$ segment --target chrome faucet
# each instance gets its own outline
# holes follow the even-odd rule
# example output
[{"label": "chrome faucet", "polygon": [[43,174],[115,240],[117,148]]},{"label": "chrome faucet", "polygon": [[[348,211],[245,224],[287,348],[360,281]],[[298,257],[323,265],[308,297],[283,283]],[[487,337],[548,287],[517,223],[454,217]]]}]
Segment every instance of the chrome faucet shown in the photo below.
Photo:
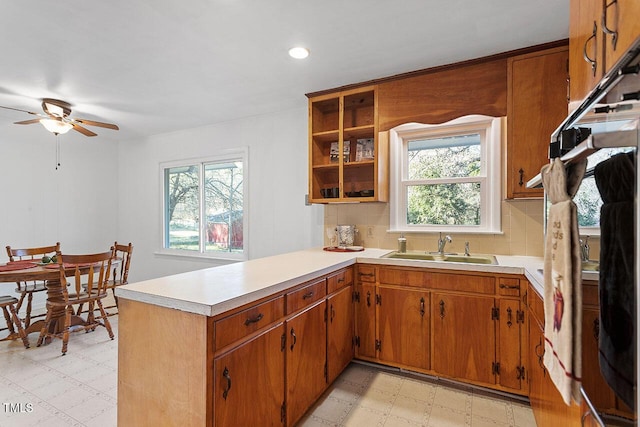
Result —
[{"label": "chrome faucet", "polygon": [[585,262],[589,261],[590,255],[590,248],[588,242],[590,236],[585,236],[585,240],[580,239],[579,241],[582,261]]},{"label": "chrome faucet", "polygon": [[444,249],[447,242],[451,243],[452,239],[450,235],[446,235],[443,239],[442,234],[442,233],[439,234],[438,245],[438,252],[440,255],[444,255]]},{"label": "chrome faucet", "polygon": [[464,251],[465,256],[470,256],[470,250],[469,243],[470,242],[466,241],[464,247]]}]

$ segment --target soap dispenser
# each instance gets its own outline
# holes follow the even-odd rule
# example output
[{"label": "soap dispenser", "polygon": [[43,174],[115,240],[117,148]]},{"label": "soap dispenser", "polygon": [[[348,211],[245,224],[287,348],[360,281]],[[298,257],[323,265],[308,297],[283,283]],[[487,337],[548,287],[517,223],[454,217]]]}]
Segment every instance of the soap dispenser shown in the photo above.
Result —
[{"label": "soap dispenser", "polygon": [[398,252],[402,253],[406,253],[406,250],[407,240],[404,236],[402,232],[400,238],[398,238]]}]

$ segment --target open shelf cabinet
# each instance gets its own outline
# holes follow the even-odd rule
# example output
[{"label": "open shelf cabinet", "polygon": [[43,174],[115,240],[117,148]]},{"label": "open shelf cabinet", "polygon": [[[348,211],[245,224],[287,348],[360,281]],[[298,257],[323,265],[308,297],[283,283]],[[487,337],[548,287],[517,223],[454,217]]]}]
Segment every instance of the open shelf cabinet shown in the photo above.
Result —
[{"label": "open shelf cabinet", "polygon": [[309,98],[309,199],[311,203],[330,203],[388,201],[388,142],[382,145],[378,133],[377,95],[375,85],[348,91],[333,93]]}]

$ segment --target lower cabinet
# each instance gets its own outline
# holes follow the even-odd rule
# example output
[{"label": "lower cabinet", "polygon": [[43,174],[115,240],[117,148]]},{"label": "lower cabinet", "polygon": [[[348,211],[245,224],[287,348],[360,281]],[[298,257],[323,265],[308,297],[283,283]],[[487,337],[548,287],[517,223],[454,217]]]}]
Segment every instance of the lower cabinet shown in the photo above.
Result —
[{"label": "lower cabinet", "polygon": [[497,345],[496,352],[498,356],[496,374],[498,384],[503,387],[514,390],[524,390],[526,385],[526,372],[525,363],[526,359],[523,354],[524,347],[523,342],[526,335],[525,315],[520,299],[513,299],[503,298],[498,300],[498,305],[499,309],[498,316]]},{"label": "lower cabinet", "polygon": [[378,291],[377,317],[378,321],[378,359],[384,363],[390,362],[397,365],[425,370],[430,370],[430,313],[429,292],[422,289],[408,289],[385,286],[379,286]]},{"label": "lower cabinet", "polygon": [[327,327],[327,383],[332,383],[344,369],[350,363],[354,356],[354,317],[353,286],[350,285],[327,297],[327,310],[328,314]]},{"label": "lower cabinet", "polygon": [[360,282],[355,285],[354,299],[355,303],[355,325],[356,329],[355,340],[355,356],[367,360],[375,359],[376,355],[376,287],[374,283],[366,283]]},{"label": "lower cabinet", "polygon": [[536,422],[537,427],[555,427],[561,425],[565,427],[576,427],[581,425],[580,407],[576,405],[567,406],[560,395],[544,367],[543,360],[545,348],[544,341],[544,327],[531,317],[529,326],[530,344],[529,398]]},{"label": "lower cabinet", "polygon": [[229,426],[272,425],[270,426],[282,425],[284,418],[284,385],[285,365],[284,350],[282,345],[285,328],[283,322],[278,324],[214,359],[213,388],[214,423],[216,427]]},{"label": "lower cabinet", "polygon": [[355,287],[356,337],[355,358],[473,383],[523,395],[527,393],[526,370],[526,356],[523,351],[526,340],[525,313],[521,296],[526,293],[519,287],[526,282],[516,275],[477,274],[468,272],[450,272],[425,268],[359,264]]},{"label": "lower cabinet", "polygon": [[[327,384],[325,374],[327,357],[326,350],[327,329],[325,319],[326,301],[322,300],[285,321],[286,345],[285,351],[286,377],[286,415],[287,425],[292,425],[299,420],[325,389]],[[238,423],[235,425],[251,425]],[[263,423],[254,425],[267,425]]]},{"label": "lower cabinet", "polygon": [[492,314],[494,306],[494,298],[489,296],[472,296],[435,292],[432,295],[433,331],[434,350],[433,357],[433,368],[435,372],[452,378],[461,379],[488,384],[495,384],[495,323],[492,318]]}]

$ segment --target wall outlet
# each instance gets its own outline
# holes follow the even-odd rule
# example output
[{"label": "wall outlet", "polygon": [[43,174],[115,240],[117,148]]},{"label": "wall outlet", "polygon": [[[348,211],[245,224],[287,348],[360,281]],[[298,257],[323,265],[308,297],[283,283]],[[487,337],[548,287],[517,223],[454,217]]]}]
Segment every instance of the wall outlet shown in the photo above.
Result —
[{"label": "wall outlet", "polygon": [[373,236],[373,231],[371,226],[368,226],[367,229],[367,236],[368,238],[372,238]]}]

